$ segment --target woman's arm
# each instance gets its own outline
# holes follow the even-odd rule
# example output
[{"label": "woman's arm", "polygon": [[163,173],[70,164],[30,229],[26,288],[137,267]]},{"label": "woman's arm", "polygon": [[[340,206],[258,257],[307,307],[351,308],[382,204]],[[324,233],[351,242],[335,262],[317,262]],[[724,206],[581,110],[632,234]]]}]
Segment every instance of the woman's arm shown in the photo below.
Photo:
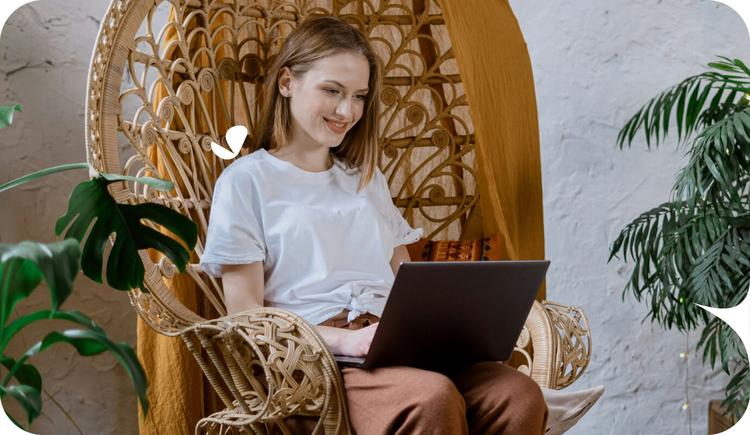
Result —
[{"label": "woman's arm", "polygon": [[[338,328],[318,326],[318,330],[331,351],[336,355],[359,356],[365,356],[368,352],[378,324],[376,323],[367,327],[354,331]],[[395,248],[390,263],[395,276],[401,263],[410,262],[410,258],[406,245],[402,245]]]},{"label": "woman's arm", "polygon": [[394,248],[393,255],[390,264],[393,271],[394,275],[396,275],[398,270],[401,263],[406,263],[411,261],[408,251],[405,245],[401,245]]},{"label": "woman's arm", "polygon": [[[225,300],[228,315],[263,306],[264,282],[263,262],[256,262],[251,264],[235,265],[224,265],[222,277]],[[375,332],[376,324],[356,331],[331,327],[317,326],[318,331],[331,352],[337,355],[356,356],[362,356],[366,355]]]},{"label": "woman's arm", "polygon": [[234,314],[247,310],[263,306],[264,284],[263,262],[253,262],[255,263],[236,265],[223,265],[222,281],[226,307],[228,314]]}]

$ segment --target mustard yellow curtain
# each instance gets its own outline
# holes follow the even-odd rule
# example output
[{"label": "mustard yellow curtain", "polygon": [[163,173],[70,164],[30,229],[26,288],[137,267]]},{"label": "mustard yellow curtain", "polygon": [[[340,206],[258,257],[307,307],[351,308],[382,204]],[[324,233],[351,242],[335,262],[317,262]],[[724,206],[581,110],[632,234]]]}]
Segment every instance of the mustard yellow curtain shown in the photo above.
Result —
[{"label": "mustard yellow curtain", "polygon": [[541,168],[536,100],[530,59],[521,30],[507,0],[444,0],[440,2],[469,103],[477,141],[477,160],[483,229],[485,235],[499,234],[504,240],[509,259],[544,259],[544,237]]}]

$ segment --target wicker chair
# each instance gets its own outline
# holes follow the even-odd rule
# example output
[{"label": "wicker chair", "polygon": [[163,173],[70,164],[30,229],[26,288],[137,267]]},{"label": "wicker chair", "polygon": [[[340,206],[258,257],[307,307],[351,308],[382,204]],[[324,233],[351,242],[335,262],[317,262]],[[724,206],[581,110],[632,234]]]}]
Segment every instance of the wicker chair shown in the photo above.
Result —
[{"label": "wicker chair", "polygon": [[[258,97],[266,64],[295,23],[310,13],[338,15],[367,31],[384,64],[385,85],[382,95],[383,171],[389,179],[395,202],[413,225],[426,228],[429,240],[459,239],[478,202],[471,117],[438,4],[431,1],[405,0],[400,6],[386,1],[377,12],[369,1],[330,1],[168,0],[114,0],[103,20],[92,61],[87,102],[87,153],[90,164],[99,171],[141,176],[155,174],[172,180],[177,187],[170,193],[151,191],[148,186],[121,183],[110,188],[118,201],[132,203],[150,201],[168,205],[192,218],[199,226],[199,240],[195,254],[201,255],[214,182],[227,163],[210,153],[211,141],[221,142],[228,127],[239,123],[252,128],[258,117]],[[220,282],[202,272],[194,259],[187,273],[218,316],[210,321],[185,307],[171,292],[165,281],[175,275],[175,266],[144,251],[140,253],[146,267],[145,289],[131,290],[130,298],[139,315],[160,334],[182,337],[226,408],[199,421],[195,432],[222,433],[263,433],[275,430],[289,433],[284,418],[295,415],[312,416],[318,419],[316,432],[350,433],[342,382],[336,364],[314,328],[292,313],[266,308],[227,317]],[[542,386],[559,389],[575,382],[589,362],[591,341],[586,319],[580,309],[545,301],[535,303],[516,347],[515,364]]]}]

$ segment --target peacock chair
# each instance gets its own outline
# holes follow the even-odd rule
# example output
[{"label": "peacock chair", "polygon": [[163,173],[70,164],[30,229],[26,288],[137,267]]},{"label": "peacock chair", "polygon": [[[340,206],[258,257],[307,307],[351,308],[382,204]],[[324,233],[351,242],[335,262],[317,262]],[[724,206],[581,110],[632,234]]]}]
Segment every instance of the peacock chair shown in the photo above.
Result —
[{"label": "peacock chair", "polygon": [[[128,292],[138,315],[156,332],[182,338],[225,408],[198,421],[195,433],[289,433],[288,417],[304,416],[316,418],[316,433],[350,433],[345,397],[337,365],[314,328],[295,314],[266,307],[227,317],[220,281],[204,273],[197,264],[204,247],[214,182],[230,161],[220,159],[210,151],[212,141],[226,145],[224,135],[228,128],[241,123],[252,132],[259,116],[261,86],[267,66],[291,30],[308,15],[335,15],[360,28],[370,39],[383,64],[384,87],[379,97],[381,105],[382,170],[389,182],[394,202],[413,226],[425,228],[425,239],[409,247],[413,260],[474,260],[511,258],[519,252],[508,249],[508,237],[486,232],[487,210],[482,217],[480,158],[483,153],[473,119],[480,113],[470,107],[441,6],[434,0],[379,1],[233,0],[113,0],[102,22],[91,65],[86,110],[87,157],[95,171],[166,178],[175,184],[173,191],[161,192],[131,181],[109,186],[116,200],[123,203],[153,202],[166,205],[191,218],[199,227],[199,239],[186,273],[180,274],[169,260],[144,250],[139,253],[146,267],[145,287]],[[587,321],[580,309],[539,299],[533,306],[510,363],[545,388],[560,389],[576,381],[589,362],[591,343]],[[202,309],[190,309],[172,290],[178,278],[191,282]]]}]

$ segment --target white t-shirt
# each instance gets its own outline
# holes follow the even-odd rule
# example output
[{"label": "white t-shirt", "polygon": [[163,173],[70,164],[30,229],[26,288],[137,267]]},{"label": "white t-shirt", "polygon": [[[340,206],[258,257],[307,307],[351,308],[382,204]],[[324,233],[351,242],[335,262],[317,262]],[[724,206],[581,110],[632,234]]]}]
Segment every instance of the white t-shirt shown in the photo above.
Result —
[{"label": "white t-shirt", "polygon": [[200,261],[202,269],[212,276],[221,277],[223,264],[246,264],[259,261],[264,262],[265,288],[265,305],[292,311],[314,324],[319,324],[348,308],[350,321],[366,311],[380,316],[394,280],[390,262],[395,247],[417,241],[422,236],[422,229],[412,229],[393,204],[385,176],[378,169],[373,179],[362,191],[357,192],[361,172],[338,161],[326,172],[309,172],[260,149],[233,162],[221,174],[215,185],[205,249]]}]

